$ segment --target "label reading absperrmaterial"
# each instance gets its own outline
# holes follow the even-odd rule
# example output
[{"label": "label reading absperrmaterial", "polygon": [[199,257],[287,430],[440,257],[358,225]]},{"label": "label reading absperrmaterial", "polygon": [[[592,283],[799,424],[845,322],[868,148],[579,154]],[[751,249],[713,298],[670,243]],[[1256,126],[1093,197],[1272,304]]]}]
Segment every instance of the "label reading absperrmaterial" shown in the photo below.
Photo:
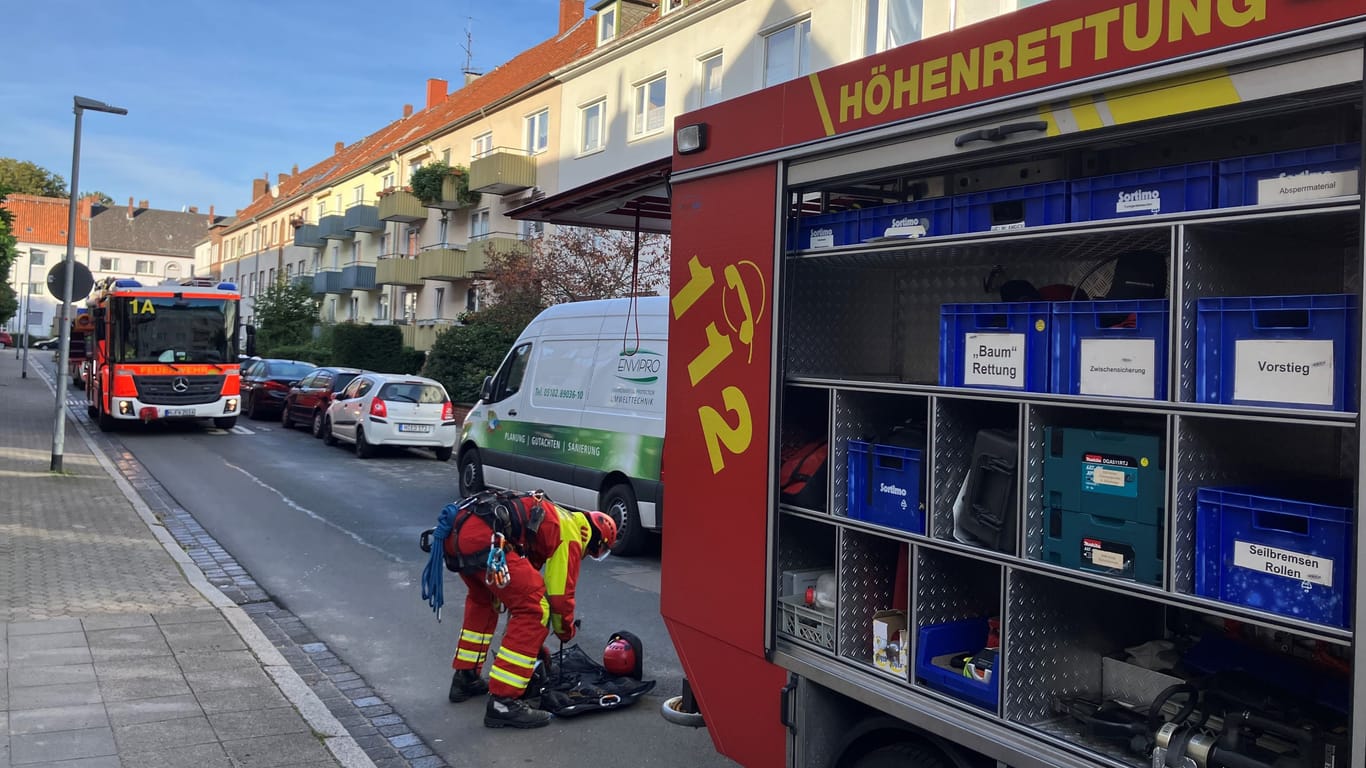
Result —
[{"label": "label reading absperrmaterial", "polygon": [[1234,401],[1270,402],[1330,406],[1334,403],[1334,340],[1237,340],[1235,344],[1234,379]]},{"label": "label reading absperrmaterial", "polygon": [[1025,333],[966,333],[965,338],[965,351],[964,386],[987,386],[1023,389],[1025,385]]},{"label": "label reading absperrmaterial", "polygon": [[1258,204],[1289,203],[1333,197],[1357,194],[1358,174],[1355,170],[1333,172],[1305,173],[1290,175],[1284,175],[1258,180],[1257,185]]},{"label": "label reading absperrmaterial", "polygon": [[1245,569],[1332,588],[1334,561],[1328,558],[1243,541],[1235,540],[1234,565]]}]

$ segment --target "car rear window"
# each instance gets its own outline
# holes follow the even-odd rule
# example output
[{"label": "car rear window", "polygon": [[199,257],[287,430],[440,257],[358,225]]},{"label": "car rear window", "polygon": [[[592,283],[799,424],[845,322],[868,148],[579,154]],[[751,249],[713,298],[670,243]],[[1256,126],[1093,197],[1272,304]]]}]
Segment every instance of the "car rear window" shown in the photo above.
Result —
[{"label": "car rear window", "polygon": [[420,403],[444,403],[447,399],[444,389],[436,385],[417,382],[398,382],[385,384],[379,394],[380,399]]},{"label": "car rear window", "polygon": [[302,379],[314,370],[315,367],[296,363],[270,363],[267,368],[267,375],[274,377],[285,377]]},{"label": "car rear window", "polygon": [[355,373],[335,373],[335,380],[332,385],[332,391],[340,391],[355,378],[359,374]]}]

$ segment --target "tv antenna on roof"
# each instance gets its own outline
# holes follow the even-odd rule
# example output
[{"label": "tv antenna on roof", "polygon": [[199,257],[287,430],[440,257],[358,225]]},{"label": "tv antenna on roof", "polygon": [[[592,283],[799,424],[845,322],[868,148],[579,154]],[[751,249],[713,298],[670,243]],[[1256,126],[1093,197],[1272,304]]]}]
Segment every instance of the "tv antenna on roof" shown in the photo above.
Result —
[{"label": "tv antenna on roof", "polygon": [[464,74],[469,75],[474,73],[472,66],[472,40],[471,25],[472,17],[467,16],[466,35],[466,41],[462,46],[466,55],[465,65],[463,70]]}]

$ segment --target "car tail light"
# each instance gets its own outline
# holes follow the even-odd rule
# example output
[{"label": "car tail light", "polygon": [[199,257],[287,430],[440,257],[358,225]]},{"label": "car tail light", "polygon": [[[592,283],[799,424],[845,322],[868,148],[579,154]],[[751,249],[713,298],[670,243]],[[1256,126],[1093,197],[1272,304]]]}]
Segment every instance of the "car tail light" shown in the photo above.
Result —
[{"label": "car tail light", "polygon": [[269,380],[263,383],[263,389],[288,392],[290,388],[287,385],[277,381]]},{"label": "car tail light", "polygon": [[447,401],[443,403],[442,417],[441,415],[442,421],[450,421],[454,420],[454,409],[452,401]]},{"label": "car tail light", "polygon": [[376,397],[371,404],[369,412],[371,416],[382,417],[387,417],[387,407],[385,401]]}]

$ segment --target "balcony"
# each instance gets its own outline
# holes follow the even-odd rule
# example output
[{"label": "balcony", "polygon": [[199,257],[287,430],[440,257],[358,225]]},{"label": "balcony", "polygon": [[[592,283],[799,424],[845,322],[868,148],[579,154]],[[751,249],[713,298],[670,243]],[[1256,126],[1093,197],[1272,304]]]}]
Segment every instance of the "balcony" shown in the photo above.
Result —
[{"label": "balcony", "polygon": [[390,222],[411,223],[426,220],[428,211],[411,192],[399,190],[380,198],[378,206],[378,217],[380,221]]},{"label": "balcony", "polygon": [[329,293],[339,293],[342,291],[341,282],[342,270],[320,270],[313,275],[313,287],[312,291],[314,295],[321,295]]},{"label": "balcony", "polygon": [[474,194],[472,199],[460,200],[460,176],[453,174],[443,177],[442,184],[441,200],[422,202],[425,207],[447,210],[457,210],[471,207],[478,204],[480,195]]},{"label": "balcony", "polygon": [[419,287],[423,285],[423,281],[419,274],[419,259],[393,254],[381,257],[377,264],[375,280],[377,285],[393,285],[411,287]]},{"label": "balcony", "polygon": [[354,233],[345,228],[345,216],[341,214],[333,214],[322,217],[318,226],[320,237],[325,240],[350,240],[354,238]]},{"label": "balcony", "polygon": [[342,268],[340,275],[340,289],[344,291],[349,290],[372,290],[376,288],[376,266],[372,264],[350,264]]},{"label": "balcony", "polygon": [[289,284],[292,286],[306,285],[311,289],[313,284],[313,273],[300,273],[292,275],[289,279]]},{"label": "balcony", "polygon": [[350,232],[378,233],[384,231],[384,225],[380,220],[378,214],[378,208],[375,204],[361,202],[353,204],[345,210],[343,228]]},{"label": "balcony", "polygon": [[525,252],[529,247],[524,238],[515,233],[501,232],[493,232],[471,240],[468,245],[465,265],[468,272],[473,273],[481,272],[486,269],[489,262],[490,255],[495,253],[507,254],[519,251]]},{"label": "balcony", "polygon": [[312,224],[301,224],[295,228],[294,235],[294,245],[299,247],[320,248],[324,246],[324,242],[320,236],[319,226]]},{"label": "balcony", "polygon": [[418,258],[419,276],[425,279],[457,280],[465,278],[468,274],[465,268],[466,256],[464,249],[458,249],[448,244],[437,244],[423,249]]},{"label": "balcony", "polygon": [[523,150],[499,147],[472,161],[470,167],[470,190],[497,195],[504,195],[524,190],[536,185],[536,159]]}]

